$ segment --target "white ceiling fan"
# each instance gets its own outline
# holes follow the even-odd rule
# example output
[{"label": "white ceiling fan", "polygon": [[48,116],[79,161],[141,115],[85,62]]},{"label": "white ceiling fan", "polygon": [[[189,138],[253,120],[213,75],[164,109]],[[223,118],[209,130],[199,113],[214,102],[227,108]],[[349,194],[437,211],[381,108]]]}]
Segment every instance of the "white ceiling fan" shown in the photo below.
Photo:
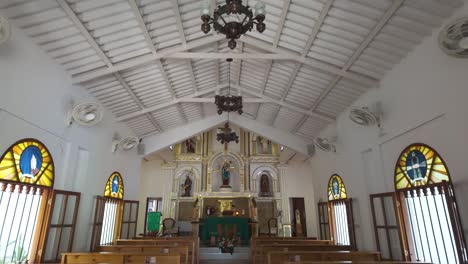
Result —
[{"label": "white ceiling fan", "polygon": [[98,124],[102,120],[103,116],[103,109],[101,105],[97,103],[93,102],[85,102],[71,107],[67,117],[67,125],[70,126],[75,122],[81,125],[86,126],[90,126]]},{"label": "white ceiling fan", "polygon": [[442,50],[448,55],[460,58],[468,58],[468,17],[464,17],[457,20],[449,24],[443,28],[439,35],[439,45]]},{"label": "white ceiling fan", "polygon": [[325,152],[336,152],[336,146],[332,143],[335,142],[335,139],[330,140],[326,138],[316,137],[314,140],[314,145],[318,148]]},{"label": "white ceiling fan", "polygon": [[375,108],[377,109],[373,111],[368,107],[355,107],[350,110],[349,117],[353,122],[361,126],[365,126],[370,127],[377,125],[379,127],[380,127],[381,117],[381,113],[379,104],[377,104]]}]

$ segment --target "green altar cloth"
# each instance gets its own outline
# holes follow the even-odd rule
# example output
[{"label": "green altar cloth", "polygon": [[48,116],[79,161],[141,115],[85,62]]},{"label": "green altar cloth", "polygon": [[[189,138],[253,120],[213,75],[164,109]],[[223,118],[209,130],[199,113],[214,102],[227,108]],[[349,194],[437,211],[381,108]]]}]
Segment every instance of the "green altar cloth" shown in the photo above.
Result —
[{"label": "green altar cloth", "polygon": [[147,231],[154,232],[158,232],[160,227],[160,221],[161,213],[159,212],[148,212],[147,217]]},{"label": "green altar cloth", "polygon": [[236,236],[240,238],[243,243],[248,243],[250,238],[249,227],[249,218],[245,217],[221,216],[223,217],[208,217],[202,220],[200,236],[201,241],[206,244],[209,240],[211,236],[218,237],[218,230],[217,226],[220,224],[223,231],[223,236],[225,236],[226,229],[232,231],[233,225],[236,224]]}]

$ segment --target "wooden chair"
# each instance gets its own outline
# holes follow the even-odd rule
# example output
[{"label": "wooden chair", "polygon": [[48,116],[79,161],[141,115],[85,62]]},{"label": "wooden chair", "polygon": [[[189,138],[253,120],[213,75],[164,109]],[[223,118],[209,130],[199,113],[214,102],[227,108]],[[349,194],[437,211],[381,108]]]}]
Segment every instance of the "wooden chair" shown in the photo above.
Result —
[{"label": "wooden chair", "polygon": [[165,218],[162,223],[163,223],[163,236],[167,236],[171,237],[174,236],[178,236],[179,232],[179,227],[176,226],[176,221],[172,218]]}]

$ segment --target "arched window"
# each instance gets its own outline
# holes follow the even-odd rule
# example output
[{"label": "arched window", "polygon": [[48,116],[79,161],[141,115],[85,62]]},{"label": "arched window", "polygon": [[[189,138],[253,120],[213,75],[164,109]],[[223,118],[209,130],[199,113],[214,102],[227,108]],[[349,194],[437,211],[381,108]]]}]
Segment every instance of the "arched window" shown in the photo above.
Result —
[{"label": "arched window", "polygon": [[[53,158],[46,146],[36,139],[22,139],[9,147],[0,158],[0,263],[12,263],[29,261],[39,263],[60,261],[60,253],[71,251],[80,195],[79,193],[63,191],[53,189],[55,175]],[[60,248],[55,247],[56,243],[62,245]],[[68,218],[63,218],[66,213]],[[63,211],[62,207],[68,209]],[[56,216],[51,220],[52,215]],[[60,199],[60,203],[55,201]]]},{"label": "arched window", "polygon": [[319,212],[319,216],[321,239],[331,239],[335,244],[342,245],[348,245],[355,249],[356,244],[355,240],[353,219],[352,206],[352,199],[348,199],[346,188],[342,178],[338,175],[333,173],[328,182],[328,202],[322,202],[318,204]]},{"label": "arched window", "polygon": [[345,199],[347,198],[347,194],[345,186],[343,182],[343,181],[339,175],[335,174],[330,177],[328,185],[328,197],[329,201],[341,199]]},{"label": "arched window", "polygon": [[124,188],[122,176],[118,172],[114,172],[109,178],[106,184],[104,195],[106,197],[121,199],[123,199],[124,195]]},{"label": "arched window", "polygon": [[395,166],[395,189],[400,200],[403,218],[407,236],[403,238],[404,246],[409,246],[412,260],[425,261],[436,263],[467,263],[466,247],[462,228],[459,219],[457,206],[449,172],[443,159],[433,148],[424,144],[412,144],[403,150]]},{"label": "arched window", "polygon": [[136,236],[136,227],[139,202],[137,201],[130,201],[124,200],[124,185],[122,175],[118,172],[113,172],[109,177],[105,185],[104,196],[98,196],[96,202],[95,214],[92,237],[91,251],[96,251],[100,245],[110,245],[118,238],[132,238]]}]

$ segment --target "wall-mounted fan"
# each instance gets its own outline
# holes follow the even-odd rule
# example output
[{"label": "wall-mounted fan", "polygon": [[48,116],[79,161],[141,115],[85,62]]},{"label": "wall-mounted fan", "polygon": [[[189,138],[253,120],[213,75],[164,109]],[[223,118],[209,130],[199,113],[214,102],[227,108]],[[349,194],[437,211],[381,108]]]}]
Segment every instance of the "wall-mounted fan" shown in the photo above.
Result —
[{"label": "wall-mounted fan", "polygon": [[0,16],[0,45],[8,40],[9,40],[11,33],[11,26],[9,22],[6,18],[7,17]]},{"label": "wall-mounted fan", "polygon": [[464,17],[453,22],[449,24],[443,28],[439,35],[439,45],[442,50],[448,55],[460,58],[468,58],[468,17]]},{"label": "wall-mounted fan", "polygon": [[133,136],[128,136],[119,141],[119,148],[125,151],[128,151],[138,146],[139,142],[140,142],[138,138]]},{"label": "wall-mounted fan", "polygon": [[112,143],[112,152],[116,152],[119,148],[121,150],[128,151],[138,146],[140,142],[139,138],[134,136],[128,136],[121,139],[119,137],[117,134],[115,134]]},{"label": "wall-mounted fan", "polygon": [[335,141],[333,140],[329,140],[326,138],[316,137],[314,140],[314,144],[315,146],[323,151],[328,152],[336,152],[336,148],[334,144],[331,143]]},{"label": "wall-mounted fan", "polygon": [[352,109],[351,110],[349,116],[350,119],[355,123],[362,126],[368,126],[368,127],[376,125],[380,127],[380,111],[372,111],[367,107],[357,107]]},{"label": "wall-mounted fan", "polygon": [[94,125],[98,123],[102,120],[103,116],[103,110],[100,104],[92,102],[88,102],[84,103],[81,103],[71,108],[71,110],[68,115],[67,120],[67,125],[70,126],[74,121],[81,125],[85,126],[89,126]]}]

